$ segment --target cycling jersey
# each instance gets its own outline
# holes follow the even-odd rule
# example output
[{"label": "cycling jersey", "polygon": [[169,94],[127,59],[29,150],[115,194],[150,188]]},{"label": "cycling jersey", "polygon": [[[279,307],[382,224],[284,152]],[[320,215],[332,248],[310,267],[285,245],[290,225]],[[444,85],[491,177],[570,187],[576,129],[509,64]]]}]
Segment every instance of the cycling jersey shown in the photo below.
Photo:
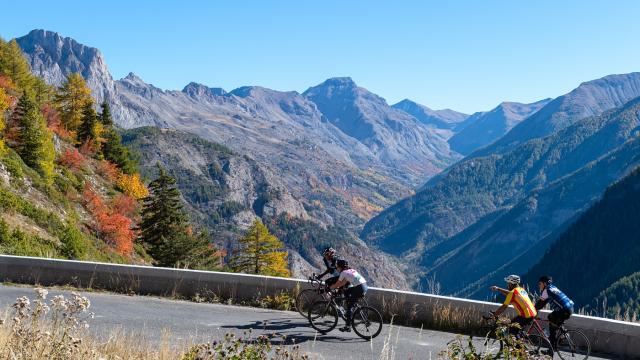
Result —
[{"label": "cycling jersey", "polygon": [[513,305],[519,315],[524,318],[532,318],[536,316],[537,312],[527,293],[523,288],[518,286],[510,291],[507,295],[504,304],[507,305]]},{"label": "cycling jersey", "polygon": [[331,277],[338,276],[339,274],[336,264],[337,258],[335,255],[331,260],[327,260],[327,259],[323,257],[324,265],[325,263],[326,270],[324,274],[328,274],[327,273],[331,275]]},{"label": "cycling jersey", "polygon": [[553,285],[548,285],[544,290],[541,295],[540,300],[545,303],[549,301],[551,302],[551,306],[553,310],[567,310],[573,312],[574,302],[569,298],[559,289]]},{"label": "cycling jersey", "polygon": [[338,281],[345,280],[350,283],[351,286],[356,286],[364,284],[366,284],[366,281],[363,276],[353,269],[346,269],[341,272]]}]

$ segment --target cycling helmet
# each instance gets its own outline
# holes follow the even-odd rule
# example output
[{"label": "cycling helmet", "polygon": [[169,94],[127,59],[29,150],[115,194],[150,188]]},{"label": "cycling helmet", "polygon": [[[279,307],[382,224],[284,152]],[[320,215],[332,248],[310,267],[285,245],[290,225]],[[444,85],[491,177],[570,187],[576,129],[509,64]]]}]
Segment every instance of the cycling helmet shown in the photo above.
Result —
[{"label": "cycling helmet", "polygon": [[345,268],[349,267],[349,264],[347,260],[343,259],[338,259],[336,262],[336,266],[344,269]]},{"label": "cycling helmet", "polygon": [[336,250],[335,249],[331,247],[328,247],[323,250],[322,255],[325,256],[328,254],[335,254],[336,252]]},{"label": "cycling helmet", "polygon": [[519,285],[521,280],[519,276],[517,275],[509,275],[504,279],[507,283],[515,285]]},{"label": "cycling helmet", "polygon": [[538,281],[548,285],[552,283],[552,277],[550,276],[545,276],[547,275],[540,277]]}]

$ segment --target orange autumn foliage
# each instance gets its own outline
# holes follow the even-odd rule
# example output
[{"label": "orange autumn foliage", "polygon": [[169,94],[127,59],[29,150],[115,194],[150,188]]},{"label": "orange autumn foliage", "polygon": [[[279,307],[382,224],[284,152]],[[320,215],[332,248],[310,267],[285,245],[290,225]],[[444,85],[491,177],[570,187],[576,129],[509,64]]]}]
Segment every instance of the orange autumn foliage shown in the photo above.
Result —
[{"label": "orange autumn foliage", "polygon": [[86,158],[77,150],[79,149],[66,149],[63,153],[59,155],[58,163],[70,169],[70,170],[77,171],[81,170],[85,167],[86,163]]},{"label": "orange autumn foliage", "polygon": [[74,134],[68,131],[62,126],[58,111],[51,104],[47,103],[42,108],[42,113],[47,123],[47,127],[57,135],[61,138],[69,141],[73,138]]},{"label": "orange autumn foliage", "polygon": [[136,213],[138,209],[138,202],[132,197],[125,194],[121,194],[117,196],[112,200],[112,207],[113,211],[119,214],[129,217],[133,217]]},{"label": "orange autumn foliage", "polygon": [[96,229],[98,233],[104,237],[105,241],[113,245],[118,253],[127,256],[131,254],[133,250],[133,242],[136,236],[135,232],[132,228],[133,222],[129,217],[119,211],[130,211],[127,207],[127,200],[122,200],[118,207],[105,204],[102,198],[91,187],[87,182],[83,194],[86,208],[90,211],[96,222]]},{"label": "orange autumn foliage", "polygon": [[126,194],[131,196],[136,199],[141,199],[147,197],[149,193],[148,189],[142,181],[139,174],[136,173],[131,175],[126,174],[122,174],[118,177],[117,184],[120,189]]},{"label": "orange autumn foliage", "polygon": [[97,169],[98,173],[109,181],[114,182],[116,181],[120,173],[117,165],[107,160],[101,160],[98,164]]}]

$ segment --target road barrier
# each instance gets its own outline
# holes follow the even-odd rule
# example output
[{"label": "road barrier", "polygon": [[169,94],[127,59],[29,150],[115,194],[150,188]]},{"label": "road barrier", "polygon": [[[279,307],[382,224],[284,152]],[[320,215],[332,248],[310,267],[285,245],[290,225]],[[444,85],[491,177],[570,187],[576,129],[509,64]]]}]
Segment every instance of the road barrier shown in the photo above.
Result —
[{"label": "road barrier", "polygon": [[[133,294],[186,297],[207,296],[223,299],[233,299],[238,302],[250,301],[287,292],[296,293],[309,285],[303,280],[242,274],[102,263],[0,255],[0,278],[5,282],[44,285],[70,285],[80,288],[91,288]],[[369,304],[381,309],[387,319],[397,324],[467,333],[476,328],[481,314],[497,308],[499,304],[450,297],[376,288],[370,288],[366,298]],[[567,327],[583,330],[591,341],[593,351],[611,354],[627,358],[640,358],[640,324],[576,315],[567,322]]]}]

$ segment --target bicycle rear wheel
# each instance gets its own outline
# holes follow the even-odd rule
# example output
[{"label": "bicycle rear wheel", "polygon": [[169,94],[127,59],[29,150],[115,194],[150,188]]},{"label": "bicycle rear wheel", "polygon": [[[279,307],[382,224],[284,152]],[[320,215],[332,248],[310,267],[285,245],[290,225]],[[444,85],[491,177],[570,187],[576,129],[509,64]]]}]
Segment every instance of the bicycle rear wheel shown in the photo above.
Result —
[{"label": "bicycle rear wheel", "polygon": [[309,310],[311,306],[314,302],[324,300],[323,296],[315,289],[305,289],[298,294],[295,305],[297,310],[302,316],[306,318]]},{"label": "bicycle rear wheel", "polygon": [[585,334],[578,330],[568,330],[558,334],[558,337],[556,345],[556,351],[560,358],[566,360],[585,360],[589,357],[591,349],[590,343]]},{"label": "bicycle rear wheel", "polygon": [[370,340],[378,336],[382,330],[383,322],[381,314],[375,309],[368,306],[359,307],[353,312],[351,324],[354,331],[358,336],[366,340]]},{"label": "bicycle rear wheel", "polygon": [[312,327],[317,331],[323,334],[325,334],[333,330],[337,326],[338,320],[338,312],[335,306],[330,301],[315,301],[309,309],[307,317]]}]

